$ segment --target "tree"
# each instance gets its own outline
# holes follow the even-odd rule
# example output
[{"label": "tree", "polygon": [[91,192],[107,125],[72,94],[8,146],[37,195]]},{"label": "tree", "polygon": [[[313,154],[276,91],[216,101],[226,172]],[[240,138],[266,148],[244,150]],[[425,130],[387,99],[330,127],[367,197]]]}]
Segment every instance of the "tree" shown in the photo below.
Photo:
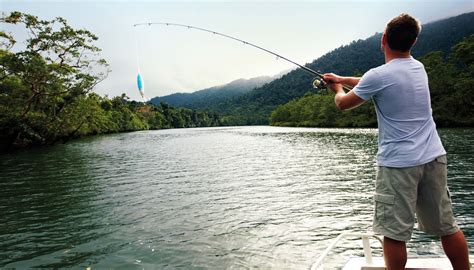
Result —
[{"label": "tree", "polygon": [[[65,19],[58,17],[50,21],[40,20],[35,16],[14,11],[7,16],[0,18],[0,23],[8,24],[23,25],[30,36],[25,41],[25,49],[15,53],[11,50],[17,42],[11,34],[0,31],[0,87],[1,91],[0,104],[1,141],[5,144],[23,145],[41,143],[53,143],[74,134],[84,125],[84,118],[91,116],[91,112],[83,111],[79,104],[95,85],[106,78],[109,71],[108,65],[104,59],[99,58],[100,49],[92,44],[99,38],[90,32],[82,29],[76,30],[67,24]],[[84,117],[72,117],[79,112]]]},{"label": "tree", "polygon": [[474,88],[474,35],[470,35],[453,47],[449,56],[447,57],[440,51],[430,53],[418,59],[424,64],[428,74],[431,94],[433,113],[434,118],[438,126],[474,126],[474,115],[473,111],[474,105],[474,100],[469,90]]}]

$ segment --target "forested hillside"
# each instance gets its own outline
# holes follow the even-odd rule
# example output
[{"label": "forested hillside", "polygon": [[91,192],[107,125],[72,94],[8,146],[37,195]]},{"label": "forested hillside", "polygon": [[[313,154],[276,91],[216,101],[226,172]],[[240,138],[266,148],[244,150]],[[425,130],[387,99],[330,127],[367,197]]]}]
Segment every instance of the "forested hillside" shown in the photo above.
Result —
[{"label": "forested hillside", "polygon": [[[474,99],[469,91],[474,88],[474,34],[453,47],[452,52],[447,56],[441,51],[433,52],[418,58],[425,66],[429,77],[433,114],[436,124],[441,127],[456,126],[474,126]],[[270,125],[291,126],[334,127],[376,127],[376,117],[372,102],[350,111],[338,111],[334,104],[334,95],[325,95],[309,93],[303,97],[279,106],[271,113]]]},{"label": "forested hillside", "polygon": [[[252,91],[239,98],[230,99],[217,108],[217,112],[225,115],[224,122],[230,125],[261,124],[268,124],[268,120],[271,113],[278,105],[286,103],[293,99],[302,97],[307,93],[315,93],[311,87],[312,75],[300,69],[297,69],[274,81]],[[359,75],[371,68],[383,64],[383,55],[380,50],[380,41],[381,35],[380,33],[363,40],[359,40],[340,47],[328,53],[309,64],[310,68],[324,72],[332,72],[344,75]],[[468,13],[424,25],[418,41],[413,50],[413,55],[417,57],[435,51],[447,52],[464,38],[474,33],[474,13]]]},{"label": "forested hillside", "polygon": [[239,79],[221,86],[217,86],[201,90],[191,93],[177,93],[165,96],[152,98],[150,102],[157,105],[162,102],[173,106],[204,110],[212,110],[218,106],[220,102],[230,98],[240,96],[258,87],[260,87],[276,78],[277,77],[264,76],[248,79]]}]

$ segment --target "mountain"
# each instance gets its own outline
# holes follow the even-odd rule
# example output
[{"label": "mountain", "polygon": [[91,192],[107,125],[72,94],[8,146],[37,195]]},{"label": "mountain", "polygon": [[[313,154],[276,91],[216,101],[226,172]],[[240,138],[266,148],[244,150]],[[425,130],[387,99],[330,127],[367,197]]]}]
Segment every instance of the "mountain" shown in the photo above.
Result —
[{"label": "mountain", "polygon": [[165,96],[152,98],[151,103],[158,105],[162,102],[177,107],[183,107],[202,110],[211,109],[224,100],[235,97],[240,96],[273,80],[278,77],[263,76],[249,79],[241,79],[235,80],[227,84],[213,87],[201,90],[191,93],[177,93]]},{"label": "mountain", "polygon": [[[231,98],[221,103],[214,109],[219,113],[225,115],[224,120],[227,125],[268,124],[268,120],[271,113],[277,106],[303,96],[309,92],[314,92],[311,86],[314,76],[299,68],[275,80],[238,97]],[[324,72],[332,72],[343,75],[360,75],[372,68],[382,64],[384,60],[380,47],[381,33],[377,33],[367,39],[354,41],[347,45],[342,46],[326,54],[306,66]],[[422,26],[422,31],[412,52],[415,58],[433,51],[441,51],[447,55],[453,45],[458,43],[464,38],[474,33],[474,12],[472,12],[426,24]]]},{"label": "mountain", "polygon": [[[467,89],[474,89],[474,33],[453,46],[448,55],[440,51],[434,51],[417,58],[424,66],[429,78],[429,83],[432,113],[437,127],[474,127],[474,98]],[[270,124],[278,126],[333,127],[377,127],[377,122],[374,105],[371,101],[364,105],[349,111],[339,111],[334,104],[334,95],[326,95],[307,93],[303,97],[294,99],[287,103],[279,106],[271,112]]]}]

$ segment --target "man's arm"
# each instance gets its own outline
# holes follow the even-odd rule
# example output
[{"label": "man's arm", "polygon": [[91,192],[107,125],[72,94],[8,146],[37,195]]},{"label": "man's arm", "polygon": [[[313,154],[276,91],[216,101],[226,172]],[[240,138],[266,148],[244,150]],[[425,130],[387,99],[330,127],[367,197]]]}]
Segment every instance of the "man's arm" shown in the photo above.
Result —
[{"label": "man's arm", "polygon": [[335,93],[335,103],[337,108],[343,110],[349,110],[357,107],[365,102],[365,100],[357,96],[352,90],[347,93],[346,94],[342,87],[342,84],[347,85],[351,87],[355,87],[359,82],[361,78],[359,77],[346,77],[335,75],[337,74],[329,73],[323,75],[323,80],[327,83],[329,88]]},{"label": "man's arm", "polygon": [[349,110],[357,107],[366,102],[365,101],[365,100],[357,96],[352,90],[347,93],[345,93],[344,89],[343,91],[342,84],[338,83],[334,84],[330,84],[328,85],[331,90],[336,94],[335,97],[335,103],[337,108],[343,110]]}]

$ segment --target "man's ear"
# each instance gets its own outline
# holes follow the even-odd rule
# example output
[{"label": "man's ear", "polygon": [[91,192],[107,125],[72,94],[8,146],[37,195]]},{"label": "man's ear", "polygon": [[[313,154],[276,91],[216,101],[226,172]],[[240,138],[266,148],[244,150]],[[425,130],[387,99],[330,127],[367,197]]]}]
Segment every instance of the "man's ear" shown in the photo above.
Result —
[{"label": "man's ear", "polygon": [[384,52],[384,49],[387,45],[387,40],[385,32],[385,30],[382,35],[380,47],[382,52]]},{"label": "man's ear", "polygon": [[382,36],[381,43],[383,46],[386,46],[387,42],[387,38],[385,32],[384,32]]},{"label": "man's ear", "polygon": [[414,43],[413,41],[412,47],[416,44],[417,40],[417,38],[415,38]]}]

